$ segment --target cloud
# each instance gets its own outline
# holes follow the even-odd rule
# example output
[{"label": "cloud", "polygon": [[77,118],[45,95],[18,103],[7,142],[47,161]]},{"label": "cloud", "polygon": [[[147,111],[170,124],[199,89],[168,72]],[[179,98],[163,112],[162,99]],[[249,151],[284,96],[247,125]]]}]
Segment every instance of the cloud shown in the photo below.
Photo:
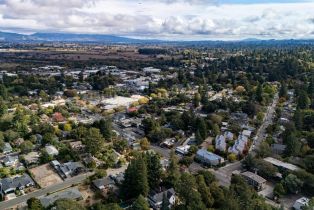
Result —
[{"label": "cloud", "polygon": [[111,34],[150,38],[174,39],[239,39],[251,37],[264,38],[308,38],[313,37],[314,25],[313,17],[314,1],[289,3],[255,3],[245,4],[246,0],[236,0],[237,4],[230,4],[228,0],[122,0],[51,0],[47,1],[39,0],[0,0],[0,30],[4,30],[23,32],[65,32]]}]

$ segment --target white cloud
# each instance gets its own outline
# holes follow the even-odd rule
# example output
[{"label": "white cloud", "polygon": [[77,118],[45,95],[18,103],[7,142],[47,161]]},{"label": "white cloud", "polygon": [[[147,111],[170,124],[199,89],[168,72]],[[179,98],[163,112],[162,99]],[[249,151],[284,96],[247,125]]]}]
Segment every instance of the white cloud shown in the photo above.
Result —
[{"label": "white cloud", "polygon": [[151,38],[202,39],[240,39],[249,37],[268,38],[312,38],[314,33],[314,2],[259,4],[225,4],[215,0],[148,0],[142,1],[132,0],[18,0],[0,0],[0,29],[15,31],[34,31],[90,33],[101,33]]}]

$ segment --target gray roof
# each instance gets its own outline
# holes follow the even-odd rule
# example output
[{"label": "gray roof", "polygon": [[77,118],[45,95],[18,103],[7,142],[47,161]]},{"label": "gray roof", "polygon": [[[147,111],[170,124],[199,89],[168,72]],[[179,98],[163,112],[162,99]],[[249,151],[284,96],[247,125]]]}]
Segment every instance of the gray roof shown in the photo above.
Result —
[{"label": "gray roof", "polygon": [[81,168],[85,167],[79,162],[68,162],[60,165],[60,170],[65,174],[71,173],[80,168]]},{"label": "gray roof", "polygon": [[208,160],[220,160],[222,159],[223,161],[223,158],[211,152],[206,151],[208,150],[203,149],[199,149],[197,152],[197,155],[202,157]]},{"label": "gray roof", "polygon": [[12,148],[10,144],[6,142],[5,144],[4,142],[4,145],[2,149],[3,152],[6,153],[13,151],[12,150]]},{"label": "gray roof", "polygon": [[280,144],[273,144],[272,143],[271,148],[275,150],[279,150],[284,151],[286,149],[286,145]]},{"label": "gray roof", "polygon": [[268,158],[264,158],[264,160],[278,167],[280,167],[293,171],[299,170],[300,168],[292,164],[281,161],[277,159],[270,157],[266,157]]},{"label": "gray roof", "polygon": [[7,156],[3,159],[3,163],[6,165],[7,165],[12,162],[14,162],[18,160],[18,156]]},{"label": "gray roof", "polygon": [[109,177],[105,177],[103,178],[97,179],[92,182],[95,187],[100,188],[105,187],[103,186],[113,185],[115,184],[114,180]]},{"label": "gray roof", "polygon": [[17,177],[19,176],[12,178],[5,178],[1,180],[0,181],[0,185],[1,189],[3,192],[9,189],[23,188],[24,187],[28,185],[34,185],[34,182],[28,174],[22,174],[24,175]]},{"label": "gray roof", "polygon": [[175,196],[175,192],[173,188],[171,188],[167,190],[162,192],[157,192],[159,193],[154,192],[154,191],[149,194],[149,199],[153,201],[155,203],[157,203],[162,202],[163,198],[163,195],[166,194],[167,199],[170,199],[174,194]]},{"label": "gray roof", "polygon": [[247,171],[245,173],[244,171],[241,175],[245,177],[250,178],[250,179],[255,181],[259,183],[265,183],[266,181],[264,178],[254,173]]},{"label": "gray roof", "polygon": [[51,194],[42,198],[40,198],[40,201],[41,203],[45,208],[55,203],[55,201],[62,199],[68,199],[75,200],[83,198],[80,192],[77,188],[71,188],[64,191],[59,192]]}]

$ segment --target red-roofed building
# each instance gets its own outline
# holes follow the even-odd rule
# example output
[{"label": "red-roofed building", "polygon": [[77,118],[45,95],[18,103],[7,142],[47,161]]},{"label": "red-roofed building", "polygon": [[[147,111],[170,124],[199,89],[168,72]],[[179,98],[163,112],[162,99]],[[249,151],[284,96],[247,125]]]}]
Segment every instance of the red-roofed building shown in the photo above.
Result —
[{"label": "red-roofed building", "polygon": [[65,119],[62,114],[63,113],[57,112],[53,114],[53,121],[57,122],[61,122],[65,121]]}]

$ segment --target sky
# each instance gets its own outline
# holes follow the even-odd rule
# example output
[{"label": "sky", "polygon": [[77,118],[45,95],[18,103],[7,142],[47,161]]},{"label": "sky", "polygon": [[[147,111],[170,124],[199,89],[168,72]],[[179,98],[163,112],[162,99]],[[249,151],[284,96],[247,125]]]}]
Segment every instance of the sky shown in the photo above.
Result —
[{"label": "sky", "polygon": [[107,34],[148,39],[181,40],[234,40],[250,38],[269,39],[301,39],[314,38],[314,0],[0,0],[0,31],[15,32],[27,34],[38,32],[87,33],[92,34]]}]

